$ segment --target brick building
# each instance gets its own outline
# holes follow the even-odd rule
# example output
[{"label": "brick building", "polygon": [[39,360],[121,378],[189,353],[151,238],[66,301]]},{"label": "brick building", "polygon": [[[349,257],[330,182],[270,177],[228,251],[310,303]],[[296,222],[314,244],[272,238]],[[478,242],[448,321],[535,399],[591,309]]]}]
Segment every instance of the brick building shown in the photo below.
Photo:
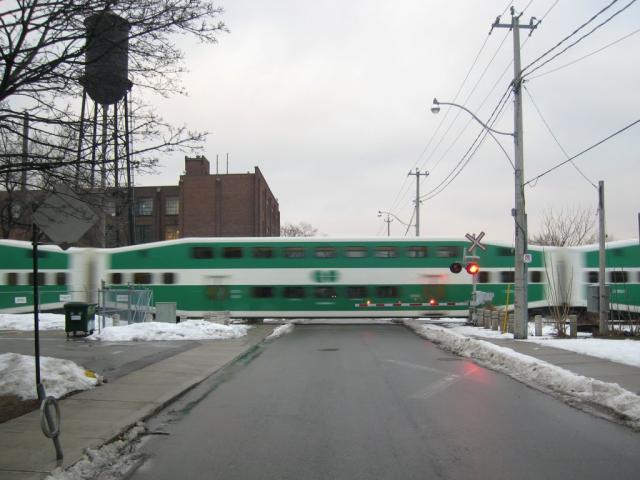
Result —
[{"label": "brick building", "polygon": [[[134,219],[136,243],[191,237],[259,237],[280,235],[280,215],[278,203],[260,170],[256,166],[253,173],[237,174],[211,174],[209,161],[203,155],[193,158],[185,157],[185,173],[181,175],[178,186],[147,186],[134,188]],[[121,192],[110,192],[110,199],[106,201],[106,214],[103,221],[99,221],[76,245],[82,246],[120,246],[129,244],[129,233],[128,209],[124,201],[126,194]],[[10,230],[9,238],[25,240],[30,240],[30,229],[17,225]],[[26,191],[12,193],[11,197],[16,204],[23,203],[21,197],[41,196],[42,192]],[[26,226],[31,223],[24,212],[18,223]],[[0,192],[0,204],[6,201],[9,192]],[[102,234],[103,227],[106,233]]]}]

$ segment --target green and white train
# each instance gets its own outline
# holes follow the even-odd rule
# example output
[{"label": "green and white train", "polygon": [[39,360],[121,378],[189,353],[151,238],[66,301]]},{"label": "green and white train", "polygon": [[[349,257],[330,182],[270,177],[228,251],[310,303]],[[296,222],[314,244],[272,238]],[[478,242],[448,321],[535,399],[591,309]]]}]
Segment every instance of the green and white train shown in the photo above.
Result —
[{"label": "green and white train", "polygon": [[[451,273],[451,263],[466,263],[465,249],[470,244],[463,239],[299,238],[190,238],[109,249],[91,249],[73,248],[64,252],[55,247],[40,246],[41,309],[59,309],[67,300],[96,302],[99,285],[114,289],[134,285],[152,290],[154,302],[176,302],[178,315],[197,316],[210,312],[226,312],[233,318],[423,317],[467,315],[471,297],[473,277],[465,272]],[[553,248],[529,247],[529,310],[543,309],[562,301],[579,310],[586,309],[587,285],[597,283],[598,246],[571,248]],[[32,307],[31,245],[27,242],[0,241],[0,311],[29,311]],[[635,241],[609,243],[607,251],[608,281],[612,287],[612,305],[625,311],[640,312],[640,248]],[[475,250],[480,270],[476,278],[479,295],[496,306],[513,305],[513,250],[509,245],[487,244],[486,251]]]}]

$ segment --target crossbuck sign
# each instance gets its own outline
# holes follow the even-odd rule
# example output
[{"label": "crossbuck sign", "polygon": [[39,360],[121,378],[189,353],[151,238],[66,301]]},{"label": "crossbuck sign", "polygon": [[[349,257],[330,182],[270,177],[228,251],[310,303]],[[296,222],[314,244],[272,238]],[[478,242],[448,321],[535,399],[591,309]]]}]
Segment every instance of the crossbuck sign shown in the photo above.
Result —
[{"label": "crossbuck sign", "polygon": [[466,233],[465,237],[471,242],[471,245],[467,247],[466,251],[469,255],[473,255],[476,248],[477,247],[484,251],[487,247],[480,243],[485,234],[482,230],[478,235]]}]

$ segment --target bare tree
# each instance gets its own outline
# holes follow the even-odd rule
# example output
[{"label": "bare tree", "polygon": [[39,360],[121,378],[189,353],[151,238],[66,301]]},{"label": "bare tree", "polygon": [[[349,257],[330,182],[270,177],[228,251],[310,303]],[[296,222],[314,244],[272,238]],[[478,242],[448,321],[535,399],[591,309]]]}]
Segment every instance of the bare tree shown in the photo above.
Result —
[{"label": "bare tree", "polygon": [[290,224],[292,223],[284,224],[280,229],[280,235],[283,237],[310,237],[318,235],[318,230],[311,225],[305,222],[301,222],[298,224]]},{"label": "bare tree", "polygon": [[595,243],[597,240],[597,235],[595,231],[596,217],[595,209],[577,207],[563,208],[559,212],[555,211],[551,208],[545,211],[542,221],[542,231],[529,239],[530,244],[546,246],[572,246]]}]

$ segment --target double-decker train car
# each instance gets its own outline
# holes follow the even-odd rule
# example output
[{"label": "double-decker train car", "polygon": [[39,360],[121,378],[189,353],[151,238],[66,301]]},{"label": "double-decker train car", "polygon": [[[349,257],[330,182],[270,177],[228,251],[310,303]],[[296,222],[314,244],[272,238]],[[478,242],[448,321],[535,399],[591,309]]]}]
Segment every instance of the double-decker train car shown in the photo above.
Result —
[{"label": "double-decker train car", "polygon": [[[129,284],[144,285],[152,288],[156,302],[176,302],[178,312],[189,315],[212,311],[227,311],[231,317],[252,318],[279,317],[400,317],[463,315],[467,313],[472,290],[472,276],[463,271],[455,275],[450,269],[452,263],[466,261],[465,250],[469,242],[457,239],[428,240],[418,239],[228,238],[192,238],[111,249],[102,253],[103,278],[108,286],[116,287]],[[477,253],[481,271],[478,277],[478,290],[493,296],[493,304],[506,304],[513,298],[513,250],[507,246],[487,245],[487,250]],[[535,249],[530,267],[529,297],[532,305],[541,306],[545,303],[544,268],[544,252]]]}]

